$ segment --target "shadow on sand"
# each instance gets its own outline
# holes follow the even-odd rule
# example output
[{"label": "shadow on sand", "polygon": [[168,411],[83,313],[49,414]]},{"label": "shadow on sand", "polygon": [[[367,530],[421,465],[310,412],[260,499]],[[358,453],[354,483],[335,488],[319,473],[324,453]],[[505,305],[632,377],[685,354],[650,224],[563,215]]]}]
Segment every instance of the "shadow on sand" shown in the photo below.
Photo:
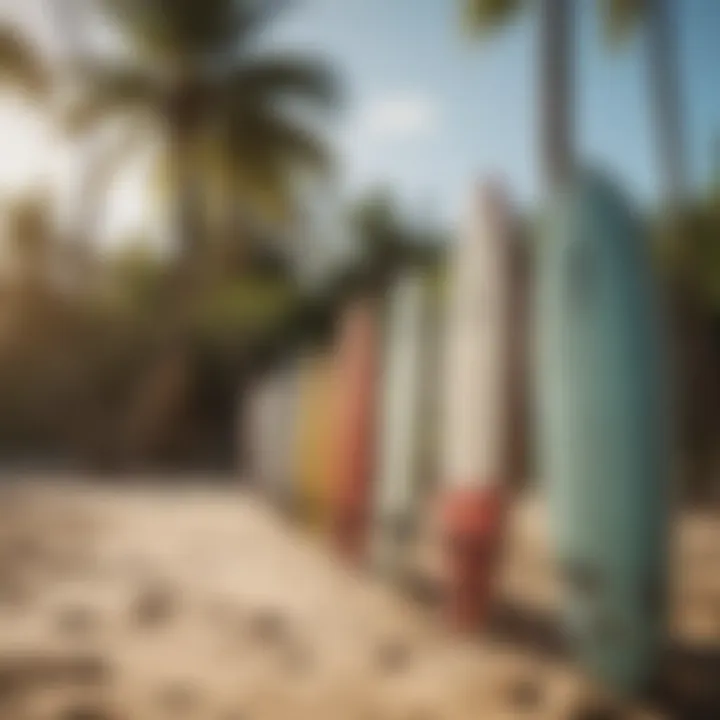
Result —
[{"label": "shadow on sand", "polygon": [[665,669],[659,682],[649,693],[650,704],[665,713],[667,717],[683,720],[709,720],[720,717],[720,646],[715,644],[701,645],[692,645],[675,641],[668,650]]},{"label": "shadow on sand", "polygon": [[[662,673],[656,683],[643,695],[647,705],[669,720],[720,720],[720,645],[692,645],[676,640],[669,646]],[[539,656],[561,661],[571,661],[571,652],[556,614],[505,599],[495,605],[483,636],[531,650]],[[443,598],[438,584],[415,576],[404,588],[409,599],[430,610],[437,610]],[[588,712],[580,711],[576,720],[621,720],[624,715],[620,710],[603,709]]]},{"label": "shadow on sand", "polygon": [[[648,705],[664,717],[676,720],[708,720],[720,718],[720,645],[692,645],[676,640],[668,648],[663,670],[651,689],[645,695]],[[570,651],[557,617],[553,613],[540,611],[504,600],[494,611],[488,631],[492,637],[533,650],[548,658],[570,660]]]}]

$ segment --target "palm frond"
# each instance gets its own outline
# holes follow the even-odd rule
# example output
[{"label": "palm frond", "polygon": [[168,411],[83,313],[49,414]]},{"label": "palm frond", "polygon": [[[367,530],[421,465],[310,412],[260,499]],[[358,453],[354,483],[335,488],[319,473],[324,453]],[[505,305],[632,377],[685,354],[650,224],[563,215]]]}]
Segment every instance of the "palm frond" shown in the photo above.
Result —
[{"label": "palm frond", "polygon": [[231,73],[227,83],[230,102],[239,102],[245,104],[261,102],[268,98],[273,99],[288,95],[330,106],[338,101],[340,93],[338,80],[325,63],[287,55],[255,59],[242,64]]},{"label": "palm frond", "polygon": [[473,34],[485,34],[498,28],[510,22],[526,2],[523,0],[463,0],[463,26]]},{"label": "palm frond", "polygon": [[236,12],[234,26],[234,31],[238,40],[244,40],[249,37],[256,34],[269,24],[283,11],[292,6],[294,0],[240,0],[235,3]]},{"label": "palm frond", "polygon": [[[186,123],[185,150],[196,175],[193,182],[202,186],[203,203],[221,195],[223,204],[242,203],[250,214],[257,213],[271,220],[289,217],[294,208],[296,171],[327,172],[331,169],[330,154],[318,134],[290,119],[301,108],[282,103],[286,100],[307,101],[321,107],[330,107],[339,99],[338,82],[324,64],[289,55],[267,57],[242,53],[249,41],[292,1],[288,0],[101,0],[145,65],[158,71],[138,72],[123,67],[97,72],[86,84],[86,91],[74,112],[74,126],[86,127],[109,115],[136,110],[172,117],[173,109],[189,109],[193,121]],[[178,184],[188,180],[173,170],[176,157],[169,143],[155,174],[155,189],[178,197]],[[172,79],[172,84],[162,84],[154,78],[164,75]]]},{"label": "palm frond", "polygon": [[107,13],[117,21],[125,34],[149,53],[176,61],[192,61],[205,60],[226,54],[246,37],[272,18],[274,13],[287,0],[103,0]]},{"label": "palm frond", "polygon": [[131,123],[121,129],[120,133],[98,150],[97,154],[91,157],[84,170],[83,185],[83,203],[77,223],[77,231],[80,237],[89,238],[95,233],[100,215],[104,207],[107,196],[120,169],[133,159],[152,146],[152,131],[145,123]]},{"label": "palm frond", "polygon": [[234,201],[239,202],[247,208],[252,209],[259,220],[272,223],[283,223],[291,219],[296,207],[296,197],[294,193],[290,176],[279,164],[266,161],[244,163],[235,168],[232,188],[235,196]]},{"label": "palm frond", "polygon": [[48,69],[37,51],[29,40],[25,38],[13,27],[9,25],[2,25],[0,29],[0,81],[14,86],[18,89],[24,91],[37,98],[42,96],[47,92],[50,82]]},{"label": "palm frond", "polygon": [[78,95],[65,114],[65,125],[70,133],[82,132],[108,119],[121,115],[141,114],[150,115],[158,113],[162,109],[164,96],[162,86],[151,76],[136,68],[124,66],[106,66],[86,70],[80,81]]},{"label": "palm frond", "polygon": [[317,175],[325,175],[334,171],[331,153],[320,137],[307,128],[277,113],[258,112],[253,115],[246,115],[230,128],[231,133],[226,146],[227,178],[233,192],[248,208],[253,210],[262,218],[271,222],[285,222],[292,218],[297,206],[296,185],[297,174],[305,172]]},{"label": "palm frond", "polygon": [[603,17],[606,39],[612,44],[617,44],[627,39],[637,28],[647,9],[648,0],[601,0],[601,9]]},{"label": "palm frond", "polygon": [[279,158],[287,168],[296,167],[306,169],[314,172],[325,173],[332,169],[332,162],[328,149],[319,137],[303,126],[293,122],[278,113],[259,112],[254,114],[248,114],[236,119],[228,129],[228,145],[231,157],[241,164],[246,154],[258,153],[266,157]]},{"label": "palm frond", "polygon": [[293,189],[292,163],[275,145],[266,143],[252,143],[250,135],[245,135],[245,141],[234,145],[234,152],[228,154],[228,147],[222,139],[217,137],[212,138],[205,144],[203,154],[203,170],[208,191],[208,199],[221,218],[231,218],[237,215],[237,207],[243,208],[241,214],[245,216],[254,216],[264,222],[284,221],[290,217],[295,207],[295,196]]}]

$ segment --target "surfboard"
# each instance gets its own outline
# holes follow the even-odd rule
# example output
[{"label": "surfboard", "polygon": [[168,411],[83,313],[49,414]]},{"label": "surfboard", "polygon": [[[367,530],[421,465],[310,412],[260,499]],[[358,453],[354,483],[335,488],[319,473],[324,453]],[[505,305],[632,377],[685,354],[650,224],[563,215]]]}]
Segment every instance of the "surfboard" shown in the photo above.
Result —
[{"label": "surfboard", "polygon": [[297,489],[295,455],[296,440],[299,430],[300,394],[300,363],[294,358],[287,361],[282,370],[283,376],[283,393],[281,407],[282,416],[280,420],[281,433],[280,452],[277,459],[278,473],[281,478],[282,488],[282,507],[286,512],[291,513],[295,510],[297,503],[296,493]]},{"label": "surfboard", "polygon": [[297,477],[298,483],[298,503],[300,515],[314,530],[328,529],[330,506],[332,439],[332,410],[334,383],[333,357],[329,354],[319,352],[302,358],[299,382],[298,430],[296,436],[298,459]]},{"label": "surfboard", "polygon": [[547,486],[556,553],[564,579],[566,627],[580,662],[590,673],[617,690],[631,692],[640,688],[656,671],[667,628],[667,599],[669,484],[667,409],[662,332],[647,239],[639,220],[619,191],[602,177],[586,173],[561,193],[547,218],[537,252],[536,310],[539,455],[541,474]]},{"label": "surfboard", "polygon": [[236,392],[235,407],[234,453],[235,459],[235,465],[240,481],[249,484],[254,482],[254,440],[253,436],[254,418],[254,390],[253,385],[239,387]]},{"label": "surfboard", "polygon": [[238,398],[238,442],[240,446],[239,461],[242,465],[244,475],[252,486],[259,486],[259,451],[258,447],[259,437],[259,409],[260,383],[255,379]]},{"label": "surfboard", "polygon": [[302,354],[298,360],[298,393],[296,417],[296,429],[294,437],[294,496],[296,500],[295,510],[299,519],[304,522],[309,521],[312,507],[309,490],[312,486],[312,482],[308,480],[308,470],[313,434],[312,417],[314,410],[314,400],[313,395],[315,387],[313,357],[307,354]]},{"label": "surfboard", "polygon": [[261,492],[269,497],[273,495],[273,482],[271,460],[274,451],[273,444],[273,393],[272,378],[269,374],[265,374],[257,380],[252,392],[249,409],[249,419],[251,463],[251,472],[254,483]]},{"label": "surfboard", "polygon": [[378,333],[376,304],[371,298],[360,298],[351,302],[345,309],[340,321],[337,351],[337,388],[334,436],[336,443],[333,480],[333,506],[336,540],[340,551],[353,561],[360,561],[365,554],[371,510],[375,415],[376,411]]},{"label": "surfboard", "polygon": [[447,546],[448,611],[451,622],[462,630],[481,623],[487,608],[504,512],[508,467],[508,447],[510,408],[508,392],[511,351],[511,253],[513,240],[508,210],[499,190],[494,185],[486,184],[475,189],[459,240],[453,249],[448,270],[445,375],[445,392],[441,470],[443,515]]},{"label": "surfboard", "polygon": [[276,505],[282,509],[290,508],[292,492],[291,476],[292,468],[290,460],[295,420],[296,392],[296,380],[294,366],[284,363],[273,370],[266,382],[265,417],[264,428],[265,438],[263,444],[265,449],[264,474],[269,494]]},{"label": "surfboard", "polygon": [[386,303],[386,315],[379,385],[379,416],[377,440],[377,470],[374,509],[372,553],[374,566],[388,576],[398,576],[404,569],[408,547],[415,533],[417,516],[427,474],[425,464],[430,458],[426,452],[430,391],[434,384],[431,377],[433,365],[430,356],[432,352],[428,280],[420,270],[408,270],[399,276],[390,291]]}]

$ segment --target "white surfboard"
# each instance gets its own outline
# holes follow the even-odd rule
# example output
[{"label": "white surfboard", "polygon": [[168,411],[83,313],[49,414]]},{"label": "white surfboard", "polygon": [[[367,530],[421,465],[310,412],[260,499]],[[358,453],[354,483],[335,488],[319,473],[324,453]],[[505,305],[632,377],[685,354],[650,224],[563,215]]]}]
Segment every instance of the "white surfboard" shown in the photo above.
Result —
[{"label": "white surfboard", "polygon": [[442,487],[442,514],[447,582],[446,609],[450,621],[458,630],[470,630],[485,620],[492,592],[494,571],[504,523],[506,487],[512,473],[510,462],[511,421],[514,417],[511,402],[510,381],[513,377],[512,312],[513,304],[513,238],[508,215],[497,190],[488,184],[476,189],[461,235],[452,255],[448,278],[447,332],[444,374],[445,382],[441,477]]},{"label": "white surfboard", "polygon": [[269,495],[273,495],[272,459],[274,451],[273,432],[273,377],[268,375],[262,378],[254,400],[254,428],[253,433],[254,455],[254,468],[256,481],[263,492]]},{"label": "white surfboard", "polygon": [[447,491],[478,489],[496,484],[503,481],[508,418],[507,373],[509,369],[510,309],[509,273],[510,269],[509,224],[502,204],[493,188],[484,186],[474,193],[459,239],[451,254],[447,289],[446,350],[444,369],[444,392],[441,482]]},{"label": "white surfboard", "polygon": [[393,573],[401,566],[401,555],[411,534],[421,489],[423,428],[426,424],[427,402],[428,362],[426,342],[428,315],[427,281],[419,271],[409,271],[399,277],[388,298],[384,354],[381,381],[381,402],[378,432],[378,469],[374,508],[373,560],[382,570]]},{"label": "white surfboard", "polygon": [[280,366],[274,370],[267,383],[263,423],[264,438],[262,443],[264,456],[263,462],[265,482],[274,500],[284,507],[288,505],[292,491],[292,453],[296,398],[296,378],[293,366],[288,364]]},{"label": "white surfboard", "polygon": [[279,411],[281,415],[279,422],[281,429],[280,451],[278,458],[278,472],[282,485],[282,502],[287,509],[293,508],[296,500],[296,463],[295,451],[298,428],[300,378],[299,363],[296,359],[288,363],[283,369],[282,392]]}]

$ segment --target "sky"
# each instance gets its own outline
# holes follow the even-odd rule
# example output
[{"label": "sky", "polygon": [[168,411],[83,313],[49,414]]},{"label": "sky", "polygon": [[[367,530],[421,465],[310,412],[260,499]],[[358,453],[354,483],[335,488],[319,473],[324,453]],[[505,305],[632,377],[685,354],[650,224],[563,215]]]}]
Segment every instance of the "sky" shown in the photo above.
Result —
[{"label": "sky", "polygon": [[[539,184],[537,118],[537,19],[531,11],[496,36],[479,42],[464,34],[458,15],[459,0],[317,0],[305,2],[275,30],[273,39],[320,52],[337,63],[348,82],[349,99],[341,138],[351,187],[388,177],[415,204],[433,203],[442,214],[454,213],[472,178],[494,173],[505,179],[521,202],[537,199]],[[614,50],[605,43],[595,0],[577,0],[580,8],[576,40],[578,63],[576,74],[578,146],[582,159],[605,166],[645,201],[657,198],[658,186],[642,37]],[[715,0],[682,0],[678,1],[679,41],[685,118],[693,182],[704,183],[710,170],[710,149],[714,131],[720,132],[720,88],[714,76],[720,66],[720,3]]]},{"label": "sky", "polygon": [[[330,133],[340,153],[343,183],[333,196],[353,196],[377,184],[391,185],[409,214],[446,223],[454,223],[473,180],[489,175],[500,177],[520,204],[535,203],[539,194],[537,115],[536,17],[529,12],[491,39],[473,40],[462,31],[457,0],[298,0],[294,8],[282,15],[263,40],[269,47],[307,51],[331,62],[345,85],[345,100]],[[640,37],[613,51],[604,43],[593,0],[578,0],[580,17],[576,35],[578,62],[576,73],[578,146],[582,160],[608,168],[642,203],[655,201],[659,190],[642,41]],[[684,117],[693,184],[703,186],[711,172],[713,136],[720,131],[720,87],[715,76],[720,68],[720,3],[716,0],[680,0],[677,4]],[[60,150],[44,120],[5,96],[0,104],[0,193],[12,192],[51,172],[67,172],[67,149]],[[105,225],[106,236],[123,237],[148,224],[142,166],[125,170],[111,193]],[[48,9],[49,0],[0,0],[0,16],[17,19],[50,46],[57,41],[57,30]]]}]

